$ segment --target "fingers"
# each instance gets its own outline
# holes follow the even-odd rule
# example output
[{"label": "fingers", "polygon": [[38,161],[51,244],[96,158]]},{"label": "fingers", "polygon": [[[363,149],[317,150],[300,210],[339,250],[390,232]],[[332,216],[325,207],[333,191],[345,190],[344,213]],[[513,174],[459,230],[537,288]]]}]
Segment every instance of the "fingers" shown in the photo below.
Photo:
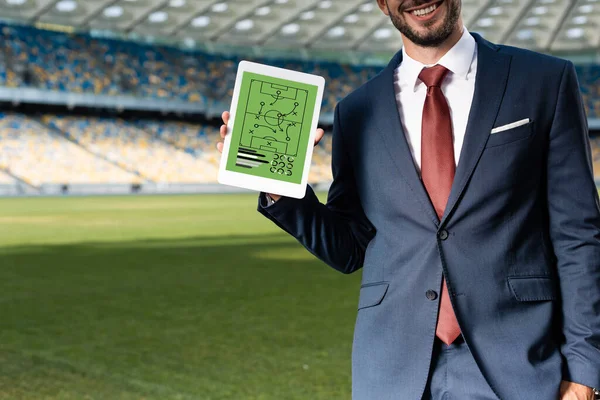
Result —
[{"label": "fingers", "polygon": [[228,111],[224,111],[222,114],[222,118],[223,124],[220,128],[220,135],[222,139],[224,139],[227,133],[227,125],[230,118],[230,114]]},{"label": "fingers", "polygon": [[223,152],[223,148],[224,144],[223,142],[218,142],[217,145],[217,150],[221,153]]},{"label": "fingers", "polygon": [[324,130],[320,128],[318,130],[317,128],[315,139],[315,145],[316,145],[320,142],[324,135]]}]

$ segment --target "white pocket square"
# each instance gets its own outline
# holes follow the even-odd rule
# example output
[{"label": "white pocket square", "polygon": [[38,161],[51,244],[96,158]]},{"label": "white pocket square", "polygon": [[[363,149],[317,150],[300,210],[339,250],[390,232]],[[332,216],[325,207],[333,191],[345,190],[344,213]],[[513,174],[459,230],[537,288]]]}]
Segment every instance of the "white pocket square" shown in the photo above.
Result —
[{"label": "white pocket square", "polygon": [[498,127],[495,128],[491,130],[491,134],[493,134],[501,132],[521,126],[529,123],[531,119],[527,118],[509,124]]}]

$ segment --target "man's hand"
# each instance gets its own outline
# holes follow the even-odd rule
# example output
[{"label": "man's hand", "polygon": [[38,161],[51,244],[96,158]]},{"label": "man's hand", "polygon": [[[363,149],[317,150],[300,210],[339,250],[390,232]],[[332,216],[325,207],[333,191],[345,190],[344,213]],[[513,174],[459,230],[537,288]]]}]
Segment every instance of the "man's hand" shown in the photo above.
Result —
[{"label": "man's hand", "polygon": [[[217,147],[218,151],[222,153],[224,144],[223,140],[224,140],[227,134],[227,125],[230,118],[230,114],[227,110],[222,113],[222,118],[223,124],[220,128],[220,135],[222,140],[217,143]],[[324,134],[324,130],[319,128],[316,133],[315,142],[315,146],[319,143],[322,138]],[[268,194],[273,200],[278,201],[281,196],[274,194]]]},{"label": "man's hand", "polygon": [[592,388],[579,384],[571,382],[566,381],[562,381],[560,388],[560,396],[559,400],[595,400],[594,392]]}]

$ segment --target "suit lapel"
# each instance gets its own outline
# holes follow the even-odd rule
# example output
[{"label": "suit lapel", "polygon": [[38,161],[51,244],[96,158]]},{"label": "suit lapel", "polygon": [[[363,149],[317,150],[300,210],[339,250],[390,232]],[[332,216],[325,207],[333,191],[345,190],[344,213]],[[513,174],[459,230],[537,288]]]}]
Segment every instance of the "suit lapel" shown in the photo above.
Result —
[{"label": "suit lapel", "polygon": [[369,86],[368,100],[372,104],[375,123],[382,135],[384,144],[399,172],[417,199],[421,204],[423,209],[437,227],[439,221],[431,202],[415,167],[413,159],[401,122],[396,101],[394,87],[394,71],[402,59],[402,52],[399,51],[384,70],[373,80]]},{"label": "suit lapel", "polygon": [[437,227],[443,226],[455,208],[478,162],[495,122],[506,87],[511,57],[498,52],[499,48],[483,39],[478,34],[473,34],[477,43],[478,58],[474,97],[469,115],[465,136],[451,191],[445,212],[440,222],[415,167],[412,155],[399,117],[394,88],[394,71],[402,60],[402,51],[398,52],[383,71],[369,84],[369,100],[372,104],[375,123],[382,135],[385,146],[398,170],[426,213]]},{"label": "suit lapel", "polygon": [[468,120],[465,136],[450,195],[440,226],[444,225],[456,206],[480,158],[495,122],[506,87],[511,59],[509,55],[498,52],[499,48],[483,39],[478,34],[473,34],[476,40],[478,53],[477,64],[477,71],[474,96]]}]

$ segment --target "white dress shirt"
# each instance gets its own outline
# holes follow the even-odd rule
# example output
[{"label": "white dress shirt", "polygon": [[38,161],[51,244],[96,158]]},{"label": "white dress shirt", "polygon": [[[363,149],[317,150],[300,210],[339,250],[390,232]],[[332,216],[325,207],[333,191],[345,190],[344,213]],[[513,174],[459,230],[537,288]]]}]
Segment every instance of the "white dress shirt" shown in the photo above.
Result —
[{"label": "white dress shirt", "polygon": [[[462,38],[436,63],[445,67],[450,71],[446,76],[441,87],[448,103],[452,120],[455,163],[458,164],[474,93],[477,64],[477,50],[475,40],[464,27]],[[403,48],[403,58],[401,63],[394,73],[394,84],[397,105],[404,130],[416,167],[420,175],[421,157],[421,134],[423,109],[427,91],[426,85],[418,77],[422,69],[427,66],[411,58]]]}]

